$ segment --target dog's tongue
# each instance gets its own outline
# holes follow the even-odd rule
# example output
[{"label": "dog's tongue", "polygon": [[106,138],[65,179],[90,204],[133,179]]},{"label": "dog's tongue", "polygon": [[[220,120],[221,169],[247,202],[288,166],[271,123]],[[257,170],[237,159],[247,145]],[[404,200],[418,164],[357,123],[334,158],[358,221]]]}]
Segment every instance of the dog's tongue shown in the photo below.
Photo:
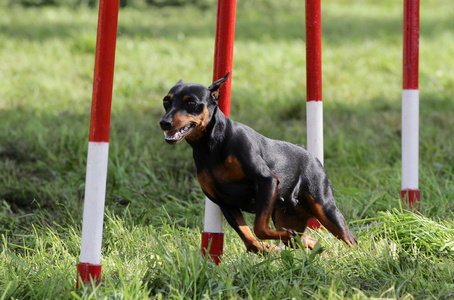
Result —
[{"label": "dog's tongue", "polygon": [[165,133],[166,140],[167,139],[176,139],[179,134],[179,130],[170,130]]},{"label": "dog's tongue", "polygon": [[175,136],[177,132],[178,134],[179,130],[170,130],[166,132],[166,136],[167,138],[171,138]]}]

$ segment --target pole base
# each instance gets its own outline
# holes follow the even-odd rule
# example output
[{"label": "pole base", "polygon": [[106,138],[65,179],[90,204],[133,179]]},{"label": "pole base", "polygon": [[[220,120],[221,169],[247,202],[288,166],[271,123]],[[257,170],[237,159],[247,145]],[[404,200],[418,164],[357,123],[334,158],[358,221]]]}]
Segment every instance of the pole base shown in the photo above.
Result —
[{"label": "pole base", "polygon": [[409,205],[411,211],[415,206],[418,206],[414,209],[419,210],[420,206],[420,190],[418,189],[403,189],[405,190],[401,190],[401,200]]},{"label": "pole base", "polygon": [[77,266],[77,270],[78,272],[77,276],[76,287],[77,289],[83,285],[89,283],[93,280],[97,282],[98,283],[101,279],[101,270],[102,266],[99,264],[93,264],[85,262],[79,262]]},{"label": "pole base", "polygon": [[215,264],[217,265],[220,263],[220,259],[223,253],[223,240],[224,234],[223,232],[217,233],[207,232],[203,231],[202,234],[201,251],[203,256],[206,256],[208,249],[208,253]]}]

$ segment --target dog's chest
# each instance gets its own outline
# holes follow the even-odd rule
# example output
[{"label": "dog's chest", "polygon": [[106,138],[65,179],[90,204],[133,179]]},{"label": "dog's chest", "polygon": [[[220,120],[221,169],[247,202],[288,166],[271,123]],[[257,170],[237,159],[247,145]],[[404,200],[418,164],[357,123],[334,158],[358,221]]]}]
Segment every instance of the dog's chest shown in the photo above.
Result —
[{"label": "dog's chest", "polygon": [[204,192],[214,201],[220,205],[224,204],[238,206],[249,206],[250,203],[244,203],[247,202],[252,202],[251,184],[247,179],[244,173],[242,165],[236,157],[231,155],[224,160],[212,167],[206,165],[198,166],[198,171],[197,178]]}]

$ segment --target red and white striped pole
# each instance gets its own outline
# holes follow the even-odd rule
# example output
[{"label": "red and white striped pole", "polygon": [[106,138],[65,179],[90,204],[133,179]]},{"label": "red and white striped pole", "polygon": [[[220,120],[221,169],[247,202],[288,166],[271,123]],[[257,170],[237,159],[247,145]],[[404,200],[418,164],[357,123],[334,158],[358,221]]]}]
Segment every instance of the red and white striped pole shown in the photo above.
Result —
[{"label": "red and white striped pole", "polygon": [[94,73],[91,118],[87,162],[85,193],[82,230],[80,261],[77,267],[78,272],[77,283],[77,289],[79,286],[79,280],[86,284],[92,280],[99,281],[101,277],[101,250],[105,197],[107,172],[111,107],[116,41],[118,18],[119,0],[100,0],[99,7],[95,64]]},{"label": "red and white striped pole", "polygon": [[[310,153],[317,158],[323,164],[324,160],[323,143],[323,113],[322,90],[322,71],[321,48],[321,0],[306,0],[306,6],[305,10],[306,16],[306,66],[307,88],[306,118],[307,126],[307,148]],[[308,226],[311,228],[320,228],[320,223],[314,218],[309,220]]]},{"label": "red and white striped pole", "polygon": [[[218,0],[217,21],[216,30],[215,49],[214,62],[213,81],[220,79],[230,72],[229,78],[222,86],[220,90],[220,96],[218,101],[218,105],[227,117],[230,113],[230,103],[233,57],[235,26],[236,0]],[[219,264],[222,253],[223,245],[223,216],[219,207],[206,197],[205,208],[204,230],[202,234],[201,250],[203,255],[205,255],[208,248],[209,254],[215,263]]]},{"label": "red and white striped pole", "polygon": [[403,35],[403,80],[402,103],[402,176],[401,199],[407,201],[411,209],[416,205],[419,209],[420,191],[418,187],[419,176],[418,172],[419,156],[419,87],[418,79],[419,61],[419,14],[420,0],[404,0]]}]

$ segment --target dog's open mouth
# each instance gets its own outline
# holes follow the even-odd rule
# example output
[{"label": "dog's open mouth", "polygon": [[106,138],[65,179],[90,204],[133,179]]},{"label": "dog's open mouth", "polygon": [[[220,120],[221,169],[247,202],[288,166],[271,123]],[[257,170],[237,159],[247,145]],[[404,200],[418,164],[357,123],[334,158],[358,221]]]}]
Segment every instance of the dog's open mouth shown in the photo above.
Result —
[{"label": "dog's open mouth", "polygon": [[185,126],[175,130],[171,130],[167,131],[164,133],[166,142],[171,144],[175,144],[179,142],[193,130],[195,126],[194,124],[189,124]]}]

